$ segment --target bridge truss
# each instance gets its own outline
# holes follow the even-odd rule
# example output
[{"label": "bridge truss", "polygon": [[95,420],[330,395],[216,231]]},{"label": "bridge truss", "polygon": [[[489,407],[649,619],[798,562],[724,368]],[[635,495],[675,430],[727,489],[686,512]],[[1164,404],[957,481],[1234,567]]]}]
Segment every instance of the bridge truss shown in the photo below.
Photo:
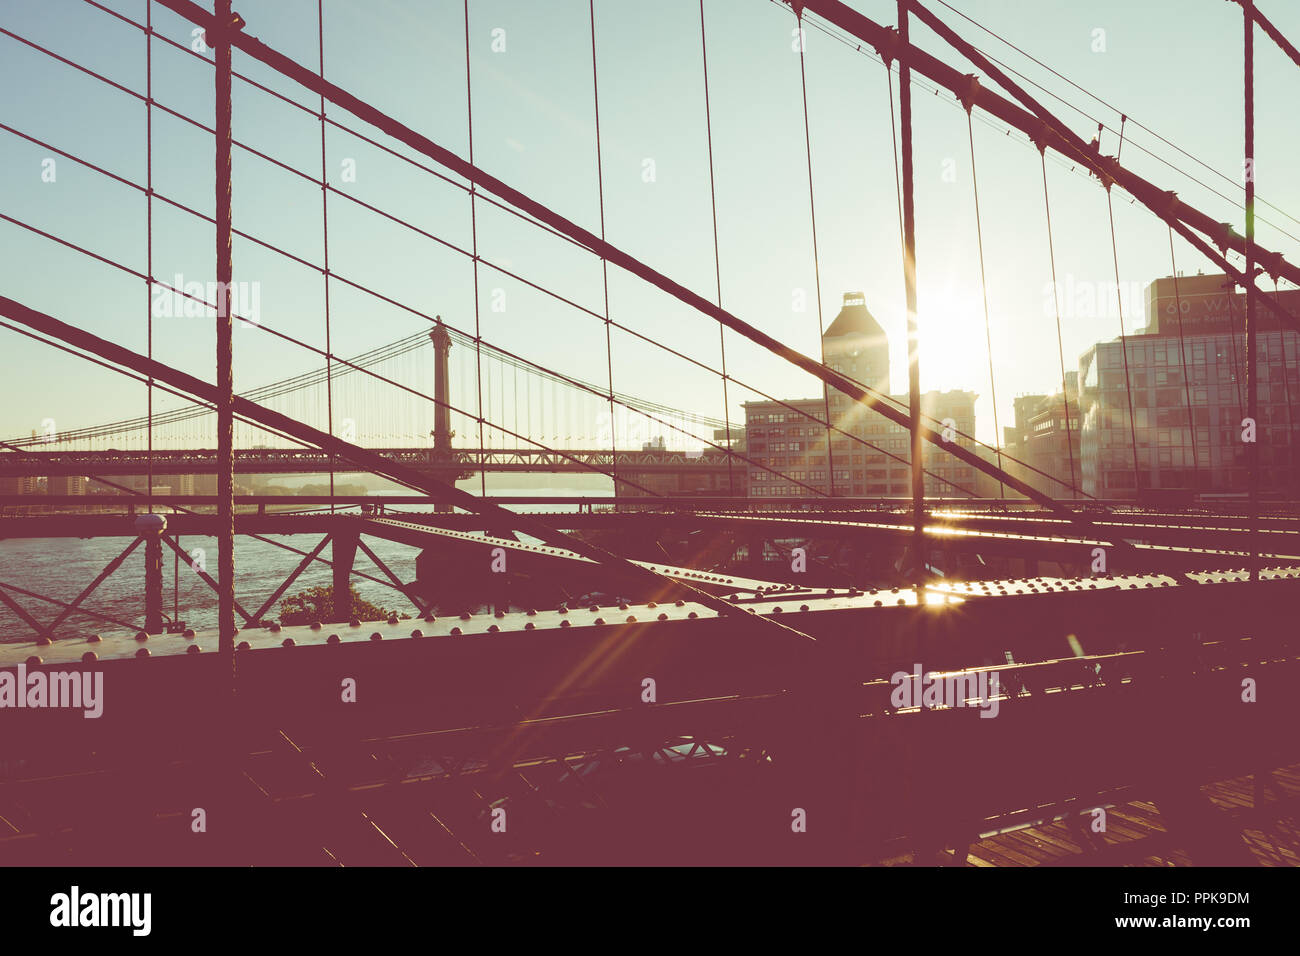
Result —
[{"label": "bridge truss", "polygon": [[[1294,704],[1272,703],[1245,716],[1227,703],[1244,679],[1285,688],[1295,675],[1296,649],[1274,626],[1295,595],[1296,532],[1286,515],[1260,515],[1257,447],[1251,446],[1252,495],[1242,516],[1145,518],[1046,494],[966,435],[959,442],[921,412],[917,350],[911,108],[913,72],[949,91],[971,115],[976,108],[1092,173],[1109,195],[1119,187],[1246,289],[1248,417],[1255,418],[1258,307],[1299,331],[1299,321],[1256,282],[1260,271],[1300,285],[1300,268],[1254,242],[1253,182],[1247,181],[1246,232],[1241,236],[1087,144],[1021,85],[916,0],[900,0],[900,28],[884,28],[837,0],[789,1],[797,31],[813,20],[870,47],[900,77],[902,237],[912,342],[908,402],[893,399],[777,339],[608,241],[587,229],[474,164],[370,104],[250,35],[225,0],[211,14],[187,0],[155,0],[203,31],[215,60],[216,277],[217,379],[208,381],[3,295],[4,326],[146,383],[217,414],[215,451],[38,452],[30,442],[9,442],[0,474],[138,474],[156,475],[210,468],[218,477],[215,514],[173,513],[171,536],[155,525],[112,526],[132,542],[50,626],[34,619],[0,581],[0,599],[36,631],[36,641],[0,647],[3,667],[102,667],[136,704],[83,739],[64,727],[45,736],[55,780],[158,707],[183,707],[184,718],[154,727],[150,744],[201,778],[212,765],[190,757],[220,751],[223,774],[271,752],[302,773],[254,796],[224,783],[233,811],[266,826],[294,801],[324,793],[316,823],[359,812],[367,830],[354,847],[358,859],[482,862],[493,854],[432,812],[439,844],[397,842],[356,794],[376,784],[355,768],[380,756],[385,799],[404,782],[446,782],[464,828],[495,807],[466,779],[481,770],[501,790],[544,771],[556,786],[573,785],[590,765],[736,763],[740,781],[778,766],[772,806],[800,805],[827,816],[845,791],[870,794],[904,833],[855,819],[849,848],[878,852],[900,834],[959,850],[1015,816],[1038,821],[1113,804],[1117,794],[1156,785],[1136,745],[1102,757],[1082,741],[1048,775],[977,774],[979,797],[954,806],[914,758],[905,787],[866,782],[867,758],[826,761],[826,754],[915,753],[934,745],[959,763],[981,722],[907,715],[884,703],[892,668],[926,657],[953,673],[1005,673],[1014,720],[1003,722],[998,748],[1030,739],[1046,720],[1064,734],[1078,715],[1111,708],[1116,733],[1159,706],[1176,729],[1191,720],[1214,744],[1195,762],[1178,749],[1182,776],[1249,771],[1260,783],[1281,761],[1294,759],[1267,731],[1294,717]],[[233,49],[319,99],[323,138],[326,102],[469,185],[471,203],[489,203],[599,259],[639,279],[699,314],[702,330],[730,331],[910,434],[911,507],[870,514],[773,514],[663,507],[569,517],[522,513],[455,487],[456,471],[597,471],[655,498],[634,477],[659,471],[724,470],[758,465],[727,438],[702,454],[545,447],[489,449],[483,409],[452,408],[478,427],[478,447],[459,449],[453,471],[423,450],[364,447],[233,391],[232,338],[233,235],[231,201]],[[906,589],[818,588],[635,558],[576,529],[628,535],[636,524],[729,530],[761,542],[797,536],[906,543]],[[220,599],[218,628],[160,636],[155,605],[136,633],[63,641],[56,627],[143,542],[154,592],[158,555],[181,534],[215,533],[221,558],[216,578],[196,568]],[[590,590],[627,598],[612,606],[572,607],[438,618],[413,582],[403,582],[362,540],[363,535],[410,541],[481,572],[500,553],[526,577],[590,575]],[[238,511],[233,475],[242,471],[337,471],[344,467],[381,476],[415,491],[436,510],[422,516],[245,513]],[[1022,496],[1031,514],[938,514],[924,494],[926,443]],[[235,535],[289,532],[326,535],[259,609],[238,603],[234,561]],[[1099,549],[1134,578],[1100,574],[962,584],[937,581],[927,555],[941,546],[1084,568]],[[334,572],[334,620],[308,629],[264,624],[275,602],[329,544]],[[345,597],[359,548],[412,604],[417,617],[361,626]],[[1000,95],[908,42],[914,16],[1011,96]],[[343,714],[321,689],[354,670],[381,705]],[[30,787],[17,799],[28,821],[0,844],[43,847],[60,826],[34,813]],[[643,709],[627,689],[655,670],[675,686],[665,705]],[[235,450],[231,433],[237,418],[298,448]],[[1168,799],[1181,834],[1205,823],[1202,810],[1180,790]],[[612,364],[608,387],[575,383],[604,400],[654,416],[663,412],[614,393]],[[191,733],[200,713],[219,713],[227,740]],[[286,860],[317,849],[309,824],[286,843]],[[1246,42],[1247,159],[1253,155],[1252,64]],[[1065,616],[1090,623],[1089,636],[1057,634],[1047,622]],[[1231,862],[1236,851],[1214,826],[1207,858]],[[429,827],[414,805],[394,802],[400,826]],[[1244,0],[1246,30],[1277,31]],[[316,687],[283,701],[274,688],[293,679]],[[196,783],[157,771],[156,782],[183,794]],[[813,839],[815,861],[840,862],[839,849]],[[751,845],[762,807],[730,838]],[[5,526],[22,536],[46,518],[16,516]],[[828,399],[822,429],[875,448],[832,422]],[[148,667],[178,675],[164,687]],[[457,332],[481,351],[477,329]],[[1018,608],[1009,637],[1005,604]],[[365,845],[376,833],[392,852]],[[739,380],[713,369],[724,389]],[[417,396],[445,410],[445,398]]]}]

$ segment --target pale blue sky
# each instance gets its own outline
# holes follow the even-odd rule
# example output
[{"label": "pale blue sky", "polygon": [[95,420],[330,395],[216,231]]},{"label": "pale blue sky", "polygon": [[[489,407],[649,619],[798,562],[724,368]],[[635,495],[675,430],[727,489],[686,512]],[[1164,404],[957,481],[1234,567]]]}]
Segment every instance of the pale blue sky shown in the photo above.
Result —
[{"label": "pale blue sky", "polygon": [[[1232,198],[1241,195],[1241,10],[1221,0],[1034,0],[951,0],[951,4],[1210,165],[1213,173],[1129,124],[1123,163],[1240,230],[1242,211],[1138,149],[1141,145]],[[749,322],[815,356],[818,332],[798,56],[792,50],[793,14],[771,0],[706,0],[723,305]],[[596,2],[606,233],[611,241],[708,298],[715,292],[697,0]],[[589,229],[600,229],[587,0],[470,0],[475,160],[481,167]],[[832,321],[844,291],[861,290],[893,342],[895,391],[905,389],[905,321],[886,74],[876,60],[809,29],[807,68],[824,323]],[[915,156],[923,386],[978,391],[978,434],[993,437],[965,115],[950,97],[916,87]],[[464,9],[460,0],[327,0],[324,5],[326,77],[467,158]],[[1043,308],[1049,273],[1039,157],[1023,140],[977,112],[974,127],[1001,424],[1007,425],[1014,395],[1059,386],[1055,321]],[[145,185],[145,104],[0,33],[0,122]],[[141,192],[61,158],[54,183],[41,181],[45,148],[0,129],[0,212],[145,272],[146,202]],[[472,331],[475,299],[469,259],[334,195],[329,198],[329,264],[337,274]],[[150,304],[144,282],[0,219],[2,293],[143,352]],[[0,328],[7,375],[0,387],[0,434],[24,434],[52,417],[62,430],[144,413],[143,387]],[[557,370],[599,383],[606,373],[604,323],[481,266],[482,336]],[[1295,176],[1300,134],[1294,120],[1300,73],[1261,33],[1256,40],[1258,190],[1261,198],[1258,240],[1300,262],[1300,183]],[[329,183],[467,250],[472,240],[466,193],[330,126],[324,164]],[[144,33],[80,0],[0,0],[0,26],[143,95],[146,82]],[[322,261],[321,189],[239,149],[234,154],[234,225],[315,265]],[[477,209],[480,254],[599,313],[604,308],[599,260],[481,203]],[[1084,173],[1048,156],[1058,277],[1088,284],[1114,280],[1104,191]],[[239,237],[234,244],[235,280],[259,282],[262,323],[325,348],[321,274]],[[616,331],[612,356],[616,390],[723,418],[718,379]],[[609,272],[612,317],[715,368],[720,364],[717,325],[614,268]],[[307,114],[236,80],[235,137],[315,177],[321,176],[321,124]],[[155,191],[210,216],[213,209],[212,136],[157,109],[152,122]],[[345,357],[421,330],[426,320],[333,281],[330,294],[332,349]],[[153,211],[153,275],[213,279],[213,227],[157,199]],[[312,69],[318,65],[316,0],[240,0],[247,31]],[[1153,215],[1115,195],[1121,281],[1144,284],[1170,271],[1167,230]],[[211,126],[212,67],[154,40],[154,100]],[[248,389],[322,364],[304,350],[247,327],[236,331],[236,389]],[[214,343],[209,321],[182,317],[154,319],[154,356],[211,379]],[[817,394],[810,378],[728,332],[728,371],[782,397]],[[929,7],[965,37],[1106,123],[1119,118],[935,2]],[[1110,311],[1104,316],[1068,315],[1064,328],[1066,361],[1120,330]],[[236,51],[236,69],[315,109],[317,100]],[[1300,6],[1265,0],[1259,5],[1292,40],[1300,39]],[[155,4],[154,27],[188,46],[193,26]],[[972,68],[919,24],[912,39],[964,72]],[[882,24],[896,21],[893,2],[856,0],[852,5]],[[1039,93],[1086,140],[1096,131],[1086,118]],[[106,0],[105,6],[143,23],[145,0]],[[1179,268],[1212,268],[1178,240]],[[327,115],[358,130],[360,122],[331,106]],[[505,291],[505,312],[488,308],[494,288]],[[344,160],[356,161],[356,182],[341,180]],[[493,29],[505,30],[505,51],[493,52]],[[733,386],[731,415],[750,395]],[[655,182],[644,182],[645,160],[654,161]],[[1144,317],[1125,312],[1131,331]]]}]

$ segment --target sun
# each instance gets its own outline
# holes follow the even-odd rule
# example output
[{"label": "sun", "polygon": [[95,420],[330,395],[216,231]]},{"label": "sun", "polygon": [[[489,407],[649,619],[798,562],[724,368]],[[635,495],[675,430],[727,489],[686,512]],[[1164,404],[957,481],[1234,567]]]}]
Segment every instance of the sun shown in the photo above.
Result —
[{"label": "sun", "polygon": [[[960,287],[951,281],[919,286],[917,318],[920,340],[921,383],[923,390],[944,390],[963,388],[979,392],[987,391],[988,373],[988,348],[986,339],[982,298],[979,290]],[[906,371],[906,350],[904,350],[904,367]]]}]

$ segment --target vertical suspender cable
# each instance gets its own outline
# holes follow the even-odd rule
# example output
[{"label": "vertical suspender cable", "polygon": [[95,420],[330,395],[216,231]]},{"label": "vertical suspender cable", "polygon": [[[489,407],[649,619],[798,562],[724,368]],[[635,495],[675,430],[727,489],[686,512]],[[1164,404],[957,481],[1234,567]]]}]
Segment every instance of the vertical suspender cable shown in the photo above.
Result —
[{"label": "vertical suspender cable", "polygon": [[1230,331],[1229,338],[1232,353],[1233,373],[1235,388],[1237,393],[1239,410],[1239,418],[1244,417],[1246,413],[1246,400],[1244,392],[1244,382],[1245,378],[1241,373],[1238,342],[1236,338],[1235,309],[1234,299],[1236,283],[1231,281],[1227,285],[1228,290],[1229,322]]},{"label": "vertical suspender cable", "polygon": [[1254,441],[1248,443],[1247,457],[1250,479],[1250,494],[1251,580],[1259,580],[1259,545],[1258,538],[1260,482],[1259,467],[1259,437],[1257,363],[1257,327],[1255,310],[1254,232],[1255,228],[1254,95],[1253,73],[1254,55],[1254,0],[1241,0],[1244,18],[1244,121],[1245,183],[1245,269],[1246,291],[1247,415],[1255,427]]},{"label": "vertical suspender cable", "polygon": [[[153,278],[152,267],[152,82],[152,0],[146,0],[146,164],[147,168],[146,177],[147,257],[146,274],[147,323],[147,352],[149,359],[153,358],[152,289]],[[147,463],[148,503],[149,513],[153,511],[153,378],[151,374],[147,380]]]},{"label": "vertical suspender cable", "polygon": [[[611,427],[611,473],[616,499],[618,495],[617,462],[617,432],[615,416],[612,363],[612,338],[609,299],[608,262],[603,256],[601,260],[604,301],[604,316],[606,335],[609,411]],[[593,91],[600,226],[600,239],[605,240],[605,218],[603,194],[603,164],[601,152],[600,118],[596,48],[596,35],[594,15],[594,0],[589,0],[589,8],[592,60]]]},{"label": "vertical suspender cable", "polygon": [[[475,338],[478,442],[481,460],[486,447],[484,441],[484,421],[480,313],[479,264],[476,217],[476,183],[470,182],[469,195],[471,218],[475,324]],[[469,164],[474,165],[474,148],[471,76],[471,56],[469,14],[469,0],[464,1],[468,143]],[[481,464],[479,469],[481,496],[486,497],[486,468]]]},{"label": "vertical suspender cable", "polygon": [[1169,230],[1171,260],[1171,270],[1174,282],[1176,312],[1178,317],[1179,346],[1189,427],[1193,454],[1193,490],[1200,490],[1199,456],[1196,435],[1197,424],[1195,420],[1195,409],[1192,402],[1187,362],[1185,352],[1185,343],[1182,320],[1181,302],[1175,258],[1172,226]]},{"label": "vertical suspender cable", "polygon": [[[892,146],[895,171],[896,193],[896,199],[900,246],[900,253],[905,247],[903,227],[902,198],[900,175],[899,148],[896,127],[895,110],[892,79],[892,58],[885,57],[884,62],[886,70],[888,88]],[[886,391],[891,387],[886,382]]]},{"label": "vertical suspender cable", "polygon": [[1070,487],[1077,495],[1079,490],[1073,451],[1073,435],[1066,372],[1064,358],[1059,291],[1054,254],[1054,243],[1051,224],[1050,199],[1045,161],[1045,143],[1040,141],[1035,144],[1039,147],[1044,191],[1047,230],[1058,343],[1058,354],[1062,378],[1062,396],[1064,409],[1068,456],[1070,471]]},{"label": "vertical suspender cable", "polygon": [[[332,354],[330,308],[330,276],[328,234],[328,199],[325,114],[325,99],[322,93],[320,101],[321,171],[324,288],[325,346],[326,372],[326,413],[328,434],[334,434],[332,408]],[[324,80],[323,9],[323,0],[318,0],[318,31],[320,74]],[[331,499],[335,493],[335,456],[331,454],[329,458],[329,486]],[[330,509],[331,513],[335,511],[335,505],[331,500]]]},{"label": "vertical suspender cable", "polygon": [[[920,428],[921,418],[919,343],[915,258],[915,224],[913,194],[912,130],[912,106],[910,70],[905,52],[900,58],[900,122],[902,129],[902,178],[904,269],[908,338],[909,382],[909,409],[913,527],[912,550],[913,569],[918,583],[926,579],[927,569],[924,529],[925,515],[924,507],[923,448]],[[898,0],[899,49],[905,51],[909,48],[908,0]]]},{"label": "vertical suspender cable", "polygon": [[[700,0],[700,18],[705,110],[706,118],[713,241],[715,258],[715,279],[717,299],[720,308],[722,302],[720,272],[720,257],[717,218],[714,162],[711,129],[707,50],[707,38],[705,22],[704,0]],[[721,377],[724,405],[724,426],[726,430],[726,439],[729,495],[734,497],[736,493],[733,465],[732,437],[729,413],[728,380],[725,347],[725,327],[719,322],[721,361]]]},{"label": "vertical suspender cable", "polygon": [[[1000,433],[998,418],[994,369],[991,341],[991,333],[981,224],[975,154],[973,140],[973,127],[970,104],[967,111],[973,187],[981,279],[981,283],[990,379],[991,396],[995,429],[995,445],[999,470],[1002,468],[1000,442],[997,437]],[[1005,498],[1005,484],[999,481],[1000,497]]]},{"label": "vertical suspender cable", "polygon": [[[811,142],[806,82],[805,53],[805,35],[802,19],[802,5],[796,4],[794,8],[797,22],[802,101],[808,176],[815,286],[821,362],[825,365],[824,321],[820,282],[820,268],[817,239]],[[832,423],[829,400],[830,388],[823,386],[823,393],[826,435],[826,458],[828,477],[828,492],[830,496],[835,496],[835,476],[831,435]]]},{"label": "vertical suspender cable", "polygon": [[1116,286],[1119,319],[1121,331],[1120,343],[1122,351],[1125,382],[1129,413],[1129,422],[1132,447],[1132,455],[1134,474],[1134,498],[1138,499],[1141,488],[1141,482],[1137,448],[1135,427],[1136,411],[1133,401],[1128,355],[1128,346],[1124,324],[1122,296],[1118,266],[1117,245],[1114,224],[1111,184],[1106,182],[1105,186],[1108,208]]}]

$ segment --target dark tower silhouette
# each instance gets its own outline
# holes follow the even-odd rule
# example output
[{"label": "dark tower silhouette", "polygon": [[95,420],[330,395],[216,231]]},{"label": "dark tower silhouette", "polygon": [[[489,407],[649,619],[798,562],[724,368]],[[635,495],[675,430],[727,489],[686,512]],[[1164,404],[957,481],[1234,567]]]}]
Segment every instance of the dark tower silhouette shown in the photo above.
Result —
[{"label": "dark tower silhouette", "polygon": [[435,329],[428,334],[435,348],[435,398],[437,403],[435,408],[434,447],[434,460],[445,460],[451,458],[451,437],[449,423],[449,401],[448,357],[451,346],[451,337],[437,315]]}]

